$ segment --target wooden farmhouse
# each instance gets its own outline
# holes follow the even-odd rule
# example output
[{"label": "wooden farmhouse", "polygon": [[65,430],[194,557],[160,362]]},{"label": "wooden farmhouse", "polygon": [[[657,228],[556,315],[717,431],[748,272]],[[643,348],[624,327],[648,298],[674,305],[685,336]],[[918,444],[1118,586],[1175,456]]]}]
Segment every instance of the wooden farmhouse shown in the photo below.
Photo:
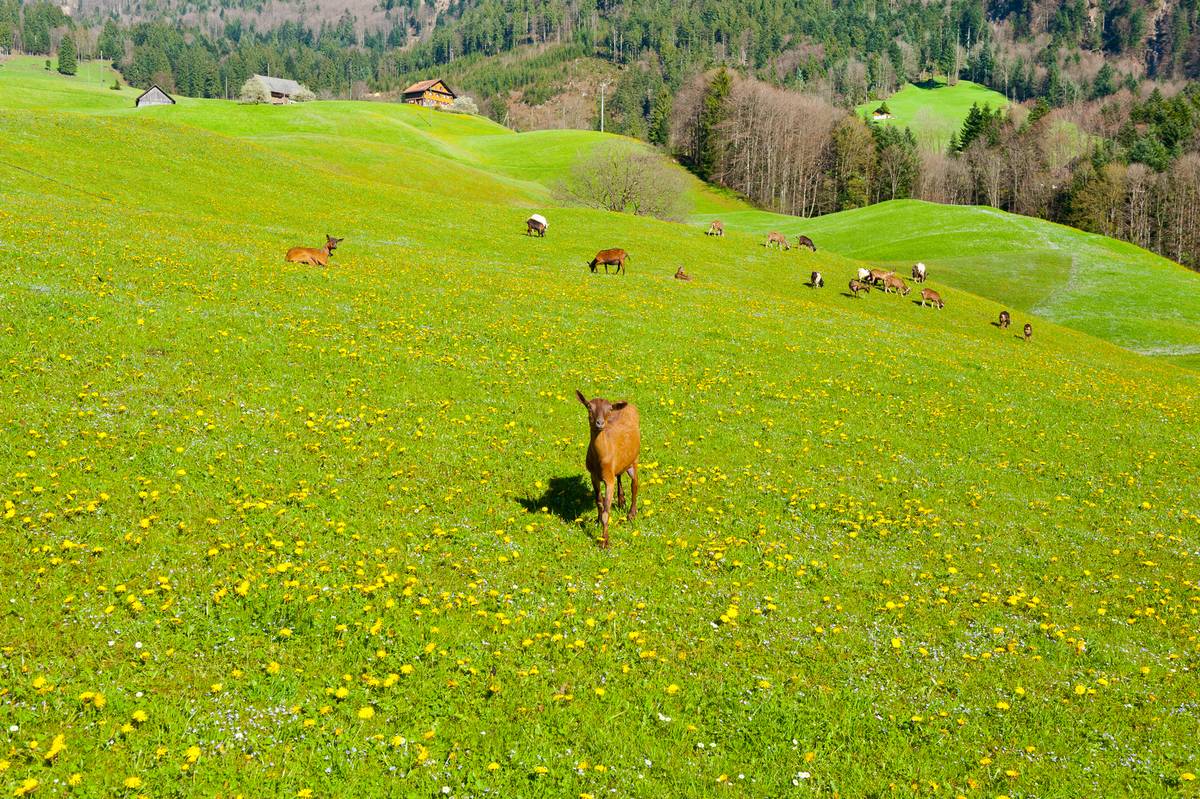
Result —
[{"label": "wooden farmhouse", "polygon": [[175,100],[157,85],[153,85],[135,99],[135,107],[142,107],[175,104]]},{"label": "wooden farmhouse", "polygon": [[416,104],[431,107],[449,106],[457,96],[442,79],[433,79],[415,83],[403,91],[402,99],[404,103]]},{"label": "wooden farmhouse", "polygon": [[271,103],[276,105],[289,104],[293,102],[295,96],[301,92],[301,85],[294,80],[260,75],[255,74],[251,77],[260,82],[270,95]]}]

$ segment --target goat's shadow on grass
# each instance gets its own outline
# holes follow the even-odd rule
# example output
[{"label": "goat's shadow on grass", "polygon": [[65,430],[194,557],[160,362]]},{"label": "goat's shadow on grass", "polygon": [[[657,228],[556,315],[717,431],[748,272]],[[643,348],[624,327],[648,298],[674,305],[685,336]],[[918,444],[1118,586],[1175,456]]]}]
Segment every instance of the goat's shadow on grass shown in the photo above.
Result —
[{"label": "goat's shadow on grass", "polygon": [[851,293],[842,292],[839,294],[843,297],[853,299],[860,299]]},{"label": "goat's shadow on grass", "polygon": [[541,496],[536,498],[518,498],[517,502],[523,506],[528,513],[540,513],[543,507],[566,522],[576,522],[588,509],[594,509],[595,502],[591,487],[587,480],[581,475],[551,477]]},{"label": "goat's shadow on grass", "polygon": [[1000,322],[996,321],[993,321],[989,323],[994,327],[998,328],[1002,328]]}]

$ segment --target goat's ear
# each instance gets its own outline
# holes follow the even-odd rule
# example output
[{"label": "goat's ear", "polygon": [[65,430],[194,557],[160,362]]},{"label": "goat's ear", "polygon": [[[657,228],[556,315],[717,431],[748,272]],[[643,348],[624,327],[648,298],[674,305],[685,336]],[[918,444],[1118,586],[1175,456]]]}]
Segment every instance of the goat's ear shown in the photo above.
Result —
[{"label": "goat's ear", "polygon": [[586,407],[590,407],[589,403],[582,393],[577,389],[575,393],[580,402]]},{"label": "goat's ear", "polygon": [[624,409],[629,403],[626,401],[619,401],[612,404],[611,407],[612,410],[617,411]]}]

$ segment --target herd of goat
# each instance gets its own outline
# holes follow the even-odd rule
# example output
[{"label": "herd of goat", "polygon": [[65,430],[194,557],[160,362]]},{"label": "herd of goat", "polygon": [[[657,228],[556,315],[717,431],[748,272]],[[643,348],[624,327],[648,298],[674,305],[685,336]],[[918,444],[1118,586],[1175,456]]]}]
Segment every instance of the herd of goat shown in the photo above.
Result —
[{"label": "herd of goat", "polygon": [[[600,544],[607,549],[609,545],[608,524],[612,505],[624,506],[623,477],[628,476],[632,485],[627,519],[633,519],[637,514],[638,474],[638,459],[640,452],[640,425],[637,407],[626,401],[611,402],[602,398],[588,399],[576,389],[576,396],[588,411],[589,441],[585,462],[590,478],[602,533]],[[894,270],[860,268],[847,287],[855,299],[874,288],[906,297],[912,289]],[[326,234],[326,246],[319,248],[293,247],[286,254],[284,261],[315,266],[327,266],[332,253],[343,240]],[[629,255],[624,249],[614,248],[599,251],[588,265],[593,274],[602,265],[607,274],[610,266],[615,266],[617,274],[625,273]],[[526,222],[526,234],[545,237],[549,222],[541,215],[533,214]],[[920,293],[922,307],[944,308],[944,302],[938,292],[923,287]],[[783,250],[792,249],[786,235],[773,231],[768,234],[765,246]],[[925,283],[929,273],[923,262],[912,266],[911,279],[917,283]],[[808,285],[812,288],[823,288],[825,284],[822,272],[813,271]],[[724,236],[724,226],[721,221],[713,221],[705,234],[715,236]],[[809,237],[800,235],[795,245],[816,252],[816,246]],[[1001,311],[997,327],[1008,329],[1012,319],[1008,311]],[[693,280],[680,266],[673,276],[683,281]],[[1025,342],[1032,338],[1032,325],[1026,322],[1023,330]]]}]

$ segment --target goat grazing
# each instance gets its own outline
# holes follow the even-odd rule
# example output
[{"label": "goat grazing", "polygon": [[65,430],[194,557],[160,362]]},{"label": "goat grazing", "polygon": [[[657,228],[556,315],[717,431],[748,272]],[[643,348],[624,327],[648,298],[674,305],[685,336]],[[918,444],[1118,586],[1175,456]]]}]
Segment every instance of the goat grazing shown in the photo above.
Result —
[{"label": "goat grazing", "polygon": [[823,288],[824,286],[823,275],[818,271],[812,271],[810,279],[810,288]]},{"label": "goat grazing", "polygon": [[692,281],[692,276],[685,272],[682,266],[680,266],[674,275],[675,279],[683,281]]},{"label": "goat grazing", "polygon": [[1032,339],[1032,327],[1030,323],[1026,323],[1023,331],[1024,335],[1024,339],[1027,343]]},{"label": "goat grazing", "polygon": [[885,293],[894,292],[898,293],[902,296],[907,296],[911,290],[902,278],[898,277],[893,273],[889,273],[883,280]]},{"label": "goat grazing", "polygon": [[816,252],[815,244],[809,236],[799,235],[796,241],[796,247],[808,247],[812,252]]},{"label": "goat grazing", "polygon": [[775,231],[771,231],[768,235],[765,246],[769,248],[773,245],[778,249],[790,250],[790,245],[787,240],[786,236]]},{"label": "goat grazing", "polygon": [[[590,439],[585,464],[590,476],[602,532],[602,548],[609,548],[608,524],[615,483],[617,508],[624,506],[621,476],[629,475],[631,483],[631,499],[627,519],[631,520],[636,516],[639,479],[637,462],[640,450],[640,429],[638,412],[634,405],[625,401],[613,403],[601,398],[588,399],[577,389],[576,396],[588,411]],[[601,484],[605,489],[602,497]]]},{"label": "goat grazing", "polygon": [[527,230],[527,235],[531,235],[535,234],[541,237],[545,237],[548,226],[548,221],[542,216],[538,214],[533,214],[526,220]]},{"label": "goat grazing", "polygon": [[605,269],[605,273],[608,274],[610,265],[616,265],[618,275],[625,271],[625,262],[631,258],[623,249],[616,248],[599,251],[589,264],[590,272],[596,273],[598,265],[603,265]]},{"label": "goat grazing", "polygon": [[926,267],[924,263],[918,262],[913,266],[911,275],[913,280],[918,283],[923,283],[926,281],[927,273]]},{"label": "goat grazing", "polygon": [[944,307],[944,303],[939,293],[931,289],[923,288],[920,293],[922,305],[926,307],[927,303],[940,310]]},{"label": "goat grazing", "polygon": [[870,293],[870,283],[854,279],[849,280],[848,288],[857,299],[860,291],[866,293]]},{"label": "goat grazing", "polygon": [[862,282],[866,282],[871,280],[871,270],[864,268],[857,268],[857,277],[858,281]]},{"label": "goat grazing", "polygon": [[723,237],[724,233],[724,224],[719,220],[715,220],[711,222],[709,229],[708,229],[705,235]]},{"label": "goat grazing", "polygon": [[999,328],[1003,330],[1009,328],[1011,321],[1010,313],[1006,310],[1002,310],[999,315]]},{"label": "goat grazing", "polygon": [[327,242],[323,248],[292,247],[285,256],[285,262],[290,262],[322,267],[327,266],[330,257],[336,248],[344,239],[331,237],[327,233]]}]

